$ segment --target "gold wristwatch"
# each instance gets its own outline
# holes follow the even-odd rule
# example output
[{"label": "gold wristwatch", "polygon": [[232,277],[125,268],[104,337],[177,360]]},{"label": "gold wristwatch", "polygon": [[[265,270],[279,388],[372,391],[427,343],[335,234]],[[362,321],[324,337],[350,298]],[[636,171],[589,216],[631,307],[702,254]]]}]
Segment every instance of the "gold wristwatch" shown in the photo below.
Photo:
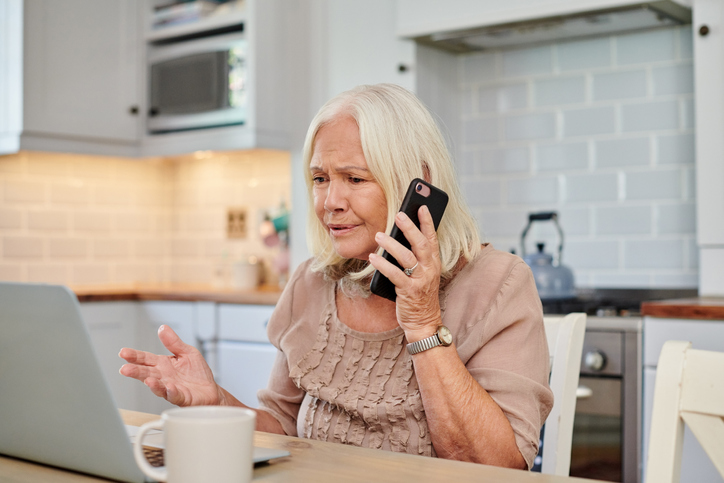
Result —
[{"label": "gold wristwatch", "polygon": [[435,334],[431,336],[412,343],[407,344],[407,349],[410,354],[413,355],[438,346],[449,346],[453,340],[450,330],[444,326],[440,326]]}]

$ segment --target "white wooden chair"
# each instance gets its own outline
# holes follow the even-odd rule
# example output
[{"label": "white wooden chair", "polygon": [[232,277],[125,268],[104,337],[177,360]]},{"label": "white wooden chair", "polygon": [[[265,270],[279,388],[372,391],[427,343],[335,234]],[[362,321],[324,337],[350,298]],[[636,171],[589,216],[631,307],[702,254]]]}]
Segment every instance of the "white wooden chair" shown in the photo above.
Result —
[{"label": "white wooden chair", "polygon": [[570,471],[570,466],[573,425],[576,403],[576,393],[578,385],[586,320],[586,313],[574,313],[561,317],[543,317],[549,348],[551,363],[550,386],[554,395],[554,405],[545,423],[541,469],[541,473],[568,476]]},{"label": "white wooden chair", "polygon": [[669,341],[663,345],[657,368],[646,473],[646,483],[678,483],[680,479],[681,462],[684,436],[684,424],[688,425],[720,474],[724,476],[724,353],[691,349],[691,342]]}]

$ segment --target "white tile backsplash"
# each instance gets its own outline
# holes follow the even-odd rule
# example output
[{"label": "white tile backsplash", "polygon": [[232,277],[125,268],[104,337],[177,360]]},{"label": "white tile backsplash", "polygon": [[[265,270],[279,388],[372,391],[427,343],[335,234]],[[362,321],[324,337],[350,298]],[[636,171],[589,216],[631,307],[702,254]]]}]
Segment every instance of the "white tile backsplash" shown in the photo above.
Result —
[{"label": "white tile backsplash", "polygon": [[[479,221],[482,234],[498,248],[519,250],[519,238],[530,212],[556,210],[565,235],[564,262],[573,268],[579,287],[696,287],[698,262],[695,235],[695,156],[693,99],[692,28],[686,26],[539,46],[459,56],[461,78],[460,97],[475,104],[460,111],[464,129],[459,148],[459,170],[466,198]],[[557,236],[552,229],[537,229],[532,232],[550,247],[555,246]]]},{"label": "white tile backsplash", "polygon": [[566,137],[573,137],[588,136],[613,133],[616,129],[615,116],[615,110],[614,106],[603,106],[599,107],[590,107],[571,109],[566,109],[562,111],[563,118],[564,130],[563,135]]},{"label": "white tile backsplash", "polygon": [[641,98],[647,96],[647,76],[646,71],[642,69],[637,70],[604,72],[593,74],[593,101],[605,101],[635,98]]},{"label": "white tile backsplash", "polygon": [[[212,283],[218,266],[252,254],[270,260],[279,250],[264,246],[258,233],[258,225],[267,210],[278,208],[281,202],[290,200],[290,177],[289,154],[283,151],[256,151],[217,154],[199,160],[193,155],[169,159],[131,159],[37,152],[24,152],[0,157],[0,279],[69,284],[119,283],[175,281],[191,283]],[[227,240],[225,230],[226,208],[240,205],[248,209],[249,225],[247,239]]]}]

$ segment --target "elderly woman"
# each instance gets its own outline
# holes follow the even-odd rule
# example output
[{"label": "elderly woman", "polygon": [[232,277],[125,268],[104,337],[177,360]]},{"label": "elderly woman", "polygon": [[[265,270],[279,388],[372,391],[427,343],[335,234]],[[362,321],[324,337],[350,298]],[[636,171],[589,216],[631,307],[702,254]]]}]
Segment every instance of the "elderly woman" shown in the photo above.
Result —
[{"label": "elderly woman", "polygon": [[[530,270],[520,258],[479,242],[476,225],[464,204],[456,183],[452,162],[433,118],[416,97],[398,86],[384,84],[359,87],[339,95],[323,106],[310,125],[304,148],[310,203],[308,235],[314,257],[299,266],[287,285],[268,325],[268,336],[279,351],[267,388],[259,392],[258,430],[389,450],[518,468],[531,468],[538,447],[539,431],[553,403],[548,384],[548,353],[541,306]],[[169,327],[159,329],[159,338],[174,356],[159,356],[124,348],[119,355],[128,361],[120,373],[143,381],[156,394],[180,406],[205,404],[244,405],[217,384],[198,350],[181,342]],[[447,192],[450,199],[437,233],[427,207],[419,209],[420,229],[398,210],[409,182],[418,176]],[[393,281],[398,298],[394,302],[370,293],[369,282],[376,269]],[[395,223],[411,244],[410,251],[387,234]],[[391,253],[407,271],[401,270],[380,256],[382,249]]]}]

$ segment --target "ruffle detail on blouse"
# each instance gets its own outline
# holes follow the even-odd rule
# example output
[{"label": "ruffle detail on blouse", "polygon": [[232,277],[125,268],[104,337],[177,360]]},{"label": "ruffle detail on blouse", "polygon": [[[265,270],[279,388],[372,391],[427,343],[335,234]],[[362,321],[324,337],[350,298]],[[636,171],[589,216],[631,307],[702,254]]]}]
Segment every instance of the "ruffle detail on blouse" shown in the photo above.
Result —
[{"label": "ruffle detail on blouse", "polygon": [[[298,363],[293,366],[290,370],[290,377],[298,388],[302,388],[301,381],[302,378],[310,372],[318,367],[321,362],[326,347],[328,343],[329,332],[332,316],[332,310],[330,306],[327,306],[324,315],[323,323],[319,325],[315,342],[311,350],[300,359]],[[315,398],[319,394],[312,394],[309,388],[303,388]]]}]

